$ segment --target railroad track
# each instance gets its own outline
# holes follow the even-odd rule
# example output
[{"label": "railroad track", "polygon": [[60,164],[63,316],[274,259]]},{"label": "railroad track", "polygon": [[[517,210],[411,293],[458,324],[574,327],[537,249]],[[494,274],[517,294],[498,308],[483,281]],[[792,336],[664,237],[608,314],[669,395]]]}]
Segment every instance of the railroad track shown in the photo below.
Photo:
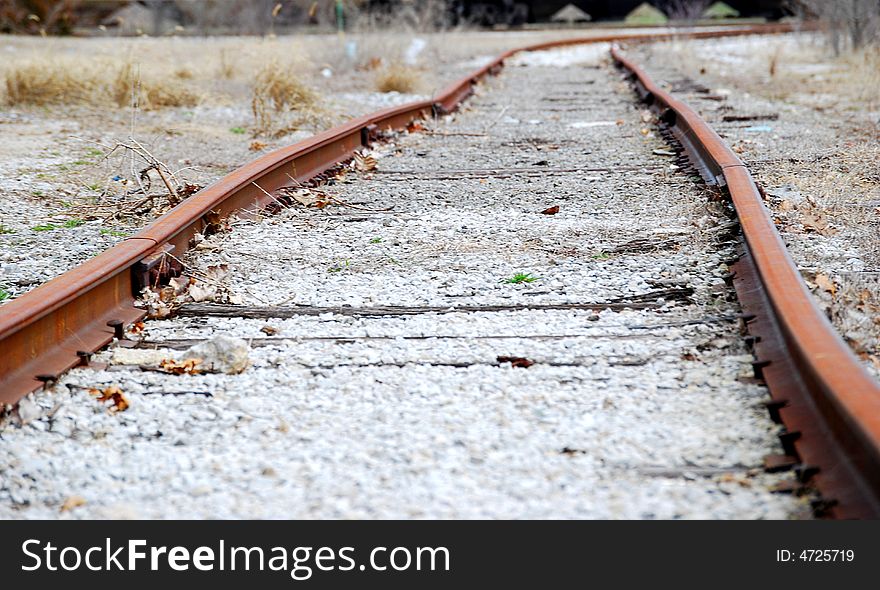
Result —
[{"label": "railroad track", "polygon": [[[725,219],[723,206],[704,212],[705,193],[681,174],[668,175],[668,152],[646,153],[641,133],[647,126],[596,68],[510,77],[511,88],[496,89],[513,107],[486,123],[487,112],[442,120],[474,91],[476,83],[512,60],[528,68],[528,52],[584,44],[567,40],[508,52],[428,101],[378,112],[256,160],[191,198],[130,240],[1,308],[0,323],[2,401],[13,404],[30,391],[55,384],[70,366],[89,363],[91,354],[116,338],[136,348],[179,349],[198,344],[225,330],[249,337],[255,371],[263,377],[288,362],[295,377],[325,396],[318,408],[344,403],[333,396],[356,396],[348,409],[328,414],[297,397],[297,387],[277,376],[255,386],[257,391],[281,389],[315,411],[306,419],[340,420],[339,437],[370,439],[362,424],[375,420],[390,441],[405,447],[407,434],[418,440],[418,425],[449,405],[481,425],[479,412],[496,412],[512,433],[489,432],[522,454],[522,460],[504,457],[510,470],[550,502],[573,500],[542,488],[529,473],[564,486],[602,486],[602,479],[578,483],[570,476],[601,442],[594,415],[615,421],[615,408],[628,404],[654,408],[669,429],[688,429],[681,416],[715,411],[733,399],[745,404],[757,386],[742,379],[738,323],[755,356],[754,379],[770,386],[770,414],[784,423],[783,456],[768,459],[771,470],[794,466],[801,486],[818,487],[823,496],[815,507],[822,516],[861,518],[878,516],[880,391],[814,305],[771,222],[744,165],[690,108],[666,94],[616,48],[611,54],[656,116],[660,131],[717,196],[723,195],[737,224]],[[290,186],[317,182],[343,205],[320,211],[291,207],[281,211],[277,227],[248,223],[213,238],[224,255],[206,250],[198,257],[204,263],[228,261],[245,294],[245,306],[183,305],[174,320],[148,323],[146,339],[124,331],[146,313],[135,305],[135,292],[175,275],[194,237],[229,214],[278,204]],[[77,372],[70,383],[107,379],[144,394],[216,394],[235,384],[204,376],[198,392],[144,367],[115,365]],[[340,177],[339,166],[371,142],[384,156],[371,179]],[[498,449],[478,447],[466,423],[454,422],[464,440],[436,443],[453,457],[459,445],[481,462]],[[517,497],[512,488],[482,480],[505,472],[479,469],[459,483],[479,497],[481,485],[503,498]],[[706,452],[713,465],[691,465],[691,473],[754,473],[755,461],[723,465],[724,452]],[[398,434],[386,412],[360,400],[360,382],[401,407]],[[669,434],[649,431],[627,436],[605,433],[618,446],[669,445]],[[641,448],[635,473],[687,473],[687,467],[646,464],[666,459]],[[714,435],[734,447],[753,424],[729,418]],[[694,33],[698,37],[785,31],[778,27]],[[305,270],[292,286],[272,275],[289,265]],[[514,401],[495,407],[482,399],[504,389],[514,391]],[[662,384],[639,400],[640,380],[650,373]],[[580,394],[608,387],[600,411]],[[497,515],[551,516],[539,502],[531,511],[487,513]],[[562,504],[566,516],[613,516]],[[409,502],[445,505],[450,498],[417,496]],[[691,447],[672,444],[665,452],[704,456]],[[408,473],[420,495],[430,474]],[[265,411],[285,398],[271,392],[258,406]],[[726,299],[725,282],[734,285],[742,310]],[[430,133],[394,134],[416,121]],[[309,261],[323,254],[336,262],[318,270]],[[462,401],[430,386],[431,381],[445,383]],[[244,411],[246,420],[268,420],[271,413]],[[523,143],[522,126],[545,136]],[[425,277],[407,277],[416,265],[431,269]],[[419,441],[415,453],[430,454],[430,441]],[[663,40],[672,35],[646,35],[628,41]],[[614,462],[615,452],[606,448],[597,460]],[[572,105],[547,117],[547,105]],[[365,443],[380,458],[389,449]],[[310,477],[317,491],[332,483]],[[557,457],[535,457],[553,447]],[[692,393],[701,378],[703,399]],[[301,242],[307,230],[315,247]],[[415,392],[419,405],[400,392]],[[620,41],[605,36],[589,43]],[[732,273],[717,270],[726,260]],[[320,305],[327,297],[340,305]]]}]

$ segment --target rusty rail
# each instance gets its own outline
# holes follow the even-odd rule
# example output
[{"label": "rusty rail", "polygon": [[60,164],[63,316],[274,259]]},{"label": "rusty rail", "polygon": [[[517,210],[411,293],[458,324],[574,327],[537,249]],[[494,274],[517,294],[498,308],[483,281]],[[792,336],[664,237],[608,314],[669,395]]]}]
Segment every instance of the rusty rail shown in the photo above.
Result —
[{"label": "rusty rail", "polygon": [[781,438],[784,449],[798,461],[797,474],[802,483],[815,484],[822,493],[826,513],[841,518],[880,518],[880,386],[874,381],[813,301],[772,220],[745,165],[695,111],[656,85],[644,71],[613,47],[611,56],[631,77],[642,100],[648,104],[677,139],[706,182],[726,188],[738,218],[744,240],[744,253],[732,266],[733,282],[745,315],[743,320],[753,346],[755,375],[767,383],[773,399],[769,409],[787,428]]},{"label": "rusty rail", "polygon": [[372,129],[400,129],[414,120],[452,111],[472,93],[474,85],[484,77],[499,71],[506,59],[518,52],[577,44],[609,42],[624,39],[635,42],[691,37],[696,38],[789,32],[793,27],[786,25],[767,25],[688,33],[630,34],[576,39],[540,44],[506,52],[478,70],[446,87],[435,98],[391,108],[358,118],[340,126],[258,158],[189,198],[131,238],[0,308],[0,404],[12,404],[28,393],[56,380],[61,373],[76,365],[88,362],[89,354],[109,343],[125,326],[143,317],[143,311],[134,306],[138,286],[167,258],[163,253],[172,252],[177,258],[188,249],[190,238],[209,224],[207,217],[224,217],[234,212],[265,206],[271,199],[262,190],[272,193],[293,183],[288,176],[304,181],[352,157],[355,150],[367,144]]},{"label": "rusty rail", "polygon": [[[740,220],[747,250],[735,266],[734,284],[744,307],[756,357],[756,373],[768,382],[774,401],[771,410],[782,418],[788,429],[782,440],[785,448],[801,460],[800,476],[817,482],[826,499],[836,502],[829,514],[841,517],[877,517],[880,481],[880,390],[815,306],[761,202],[755,186],[741,161],[691,109],[657,87],[642,71],[614,49],[613,58],[633,75],[642,96],[663,118],[708,181],[727,187]],[[452,111],[473,92],[474,84],[501,69],[505,60],[517,53],[589,43],[640,42],[792,32],[792,25],[766,25],[685,33],[621,34],[542,43],[505,52],[486,65],[443,89],[435,98],[388,109],[362,117],[251,162],[193,196],[131,238],[0,308],[0,403],[10,404],[50,382],[72,366],[88,362],[89,355],[123,333],[124,327],[145,314],[134,305],[137,290],[171,251],[178,257],[189,247],[191,237],[209,225],[209,220],[268,205],[269,194],[296,181],[307,180],[352,157],[356,149],[368,144],[374,130],[403,128],[412,121]]]}]

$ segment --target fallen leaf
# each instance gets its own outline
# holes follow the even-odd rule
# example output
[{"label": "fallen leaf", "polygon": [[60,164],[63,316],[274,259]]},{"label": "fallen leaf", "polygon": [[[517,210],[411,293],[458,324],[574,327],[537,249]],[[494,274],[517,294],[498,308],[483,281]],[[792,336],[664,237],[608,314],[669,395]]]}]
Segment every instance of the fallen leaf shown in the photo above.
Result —
[{"label": "fallen leaf", "polygon": [[172,288],[174,291],[175,296],[181,294],[186,291],[189,286],[191,282],[188,277],[174,277],[169,280],[168,286]]},{"label": "fallen leaf", "polygon": [[65,512],[86,504],[87,502],[84,498],[80,496],[75,495],[67,498],[63,503],[60,509],[61,512]]},{"label": "fallen leaf", "polygon": [[189,183],[185,183],[177,189],[177,194],[182,198],[186,198],[196,193],[201,190],[203,186],[199,184]]},{"label": "fallen leaf", "polygon": [[262,332],[270,336],[276,335],[279,331],[278,329],[274,327],[269,325],[265,325],[259,330]]},{"label": "fallen leaf", "polygon": [[744,477],[728,473],[720,475],[719,480],[720,483],[735,483],[743,487],[751,487],[751,482]]},{"label": "fallen leaf", "polygon": [[202,233],[206,236],[227,231],[230,229],[228,218],[223,218],[219,212],[214,211],[210,211],[203,216],[207,224]]},{"label": "fallen leaf", "polygon": [[203,361],[197,358],[191,358],[182,361],[178,361],[173,359],[165,359],[160,362],[160,367],[165,371],[172,374],[181,375],[185,374],[192,375],[196,375],[201,373],[201,371],[198,367]]},{"label": "fallen leaf", "polygon": [[97,397],[97,401],[104,402],[110,401],[113,405],[110,410],[112,412],[121,412],[125,410],[130,406],[130,402],[118,386],[111,386],[101,390],[94,388],[89,388],[88,393]]},{"label": "fallen leaf", "polygon": [[286,193],[297,202],[306,207],[313,207],[321,209],[332,203],[332,197],[321,191],[315,189],[305,188],[301,188]]},{"label": "fallen leaf", "polygon": [[229,269],[227,264],[220,264],[218,265],[212,265],[207,267],[204,273],[206,279],[213,282],[219,282],[226,278],[229,273]]},{"label": "fallen leaf", "polygon": [[558,205],[547,208],[547,209],[541,211],[542,214],[549,215],[554,215],[559,212],[560,208]]},{"label": "fallen leaf", "polygon": [[372,172],[378,168],[378,163],[375,157],[371,153],[355,152],[353,160],[354,169],[360,172]]},{"label": "fallen leaf", "polygon": [[133,324],[129,329],[129,331],[133,334],[137,334],[142,332],[145,328],[145,323],[142,321],[138,321]]},{"label": "fallen leaf", "polygon": [[522,357],[498,356],[496,360],[500,363],[510,363],[512,367],[519,368],[527,368],[535,364],[535,362],[526,358]]},{"label": "fallen leaf", "polygon": [[203,302],[211,299],[216,295],[217,291],[215,287],[196,284],[190,287],[188,293],[194,302]]},{"label": "fallen leaf", "polygon": [[263,142],[258,140],[253,140],[249,146],[249,151],[260,151],[264,150],[267,146],[267,144]]},{"label": "fallen leaf", "polygon": [[821,289],[831,294],[832,298],[836,295],[837,287],[833,280],[832,280],[825,274],[821,273],[817,273],[814,280],[815,284]]},{"label": "fallen leaf", "polygon": [[825,218],[821,213],[811,212],[803,215],[801,222],[805,229],[813,231],[821,235],[830,235],[834,233],[833,229],[829,227]]}]

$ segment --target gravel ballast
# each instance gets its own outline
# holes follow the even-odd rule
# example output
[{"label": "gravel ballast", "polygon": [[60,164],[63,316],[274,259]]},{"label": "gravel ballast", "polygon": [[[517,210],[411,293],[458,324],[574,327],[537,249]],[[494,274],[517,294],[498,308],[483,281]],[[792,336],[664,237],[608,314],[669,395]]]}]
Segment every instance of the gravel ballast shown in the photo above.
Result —
[{"label": "gravel ballast", "polygon": [[[752,360],[738,337],[737,308],[723,279],[732,250],[722,217],[701,188],[671,166],[667,148],[597,47],[587,47],[513,59],[501,76],[489,81],[459,114],[427,124],[431,132],[400,135],[376,147],[377,171],[348,174],[321,189],[337,201],[323,209],[295,206],[271,218],[233,222],[231,230],[204,240],[192,262],[198,273],[222,263],[228,266],[227,284],[244,305],[301,309],[350,306],[352,313],[293,314],[285,318],[188,317],[151,321],[134,338],[156,343],[230,336],[250,341],[249,366],[238,374],[168,375],[138,368],[164,356],[180,358],[180,350],[111,350],[98,355],[108,368],[74,370],[49,392],[36,395],[0,427],[0,518],[801,518],[807,501],[770,491],[785,475],[766,474],[760,469],[764,455],[782,452],[764,407],[768,392],[750,381]],[[355,311],[378,306],[489,307],[510,309],[360,316]],[[131,406],[113,414],[85,390],[119,386]],[[588,304],[595,309],[536,309],[542,306]],[[506,281],[519,273],[537,280],[515,284]],[[514,366],[521,357],[535,363],[527,368]]]}]

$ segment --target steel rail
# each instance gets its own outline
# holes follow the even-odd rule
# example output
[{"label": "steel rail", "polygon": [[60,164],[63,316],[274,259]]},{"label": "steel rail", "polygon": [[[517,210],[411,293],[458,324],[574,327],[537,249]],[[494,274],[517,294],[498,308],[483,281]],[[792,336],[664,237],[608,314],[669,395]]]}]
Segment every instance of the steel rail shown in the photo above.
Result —
[{"label": "steel rail", "polygon": [[880,388],[814,302],[782,240],[744,163],[694,110],[661,88],[638,66],[613,47],[611,56],[631,77],[642,100],[650,106],[677,139],[707,182],[726,188],[739,221],[744,242],[744,252],[732,267],[733,283],[746,316],[744,320],[756,360],[754,373],[768,384],[773,401],[769,409],[787,427],[782,439],[784,448],[799,461],[797,472],[802,482],[813,484],[821,491],[825,511],[838,518],[880,518]]},{"label": "steel rail", "polygon": [[55,381],[61,373],[76,365],[87,362],[89,355],[122,334],[123,327],[142,318],[145,313],[134,305],[139,288],[168,261],[167,251],[178,258],[187,250],[192,236],[209,225],[209,220],[264,206],[272,199],[267,194],[292,184],[290,177],[303,182],[352,157],[356,150],[368,144],[373,129],[400,129],[414,120],[452,111],[473,92],[473,86],[486,76],[498,72],[506,59],[518,52],[589,43],[606,43],[623,39],[634,42],[789,32],[794,28],[789,25],[764,25],[706,31],[611,35],[537,44],[503,53],[489,63],[446,87],[432,99],[402,105],[364,116],[295,144],[267,154],[234,171],[216,183],[195,194],[132,237],[1,307],[0,314],[0,404],[14,404],[25,395]]},{"label": "steel rail", "polygon": [[[828,514],[840,517],[877,517],[880,487],[880,391],[811,300],[810,296],[761,202],[758,192],[742,162],[691,109],[660,89],[635,65],[614,49],[614,59],[633,74],[642,95],[663,118],[708,181],[727,187],[740,220],[746,247],[745,255],[736,263],[734,285],[750,318],[747,323],[757,356],[756,373],[768,382],[774,401],[771,410],[779,415],[788,429],[782,440],[786,449],[801,460],[799,475],[816,483],[826,499],[835,502]],[[688,32],[610,35],[541,43],[505,52],[477,70],[442,89],[433,99],[415,102],[370,114],[254,160],[189,198],[131,238],[0,308],[0,403],[13,404],[28,393],[58,379],[63,370],[88,361],[89,354],[124,334],[124,326],[145,316],[134,303],[141,285],[150,283],[169,261],[168,251],[178,258],[189,248],[191,237],[222,217],[263,207],[272,201],[271,193],[296,181],[306,181],[351,158],[356,150],[368,144],[374,131],[405,128],[412,121],[451,112],[467,98],[481,79],[500,70],[506,60],[517,53],[591,43],[640,43],[687,38],[694,39],[789,32],[796,29],[788,24]]]}]

